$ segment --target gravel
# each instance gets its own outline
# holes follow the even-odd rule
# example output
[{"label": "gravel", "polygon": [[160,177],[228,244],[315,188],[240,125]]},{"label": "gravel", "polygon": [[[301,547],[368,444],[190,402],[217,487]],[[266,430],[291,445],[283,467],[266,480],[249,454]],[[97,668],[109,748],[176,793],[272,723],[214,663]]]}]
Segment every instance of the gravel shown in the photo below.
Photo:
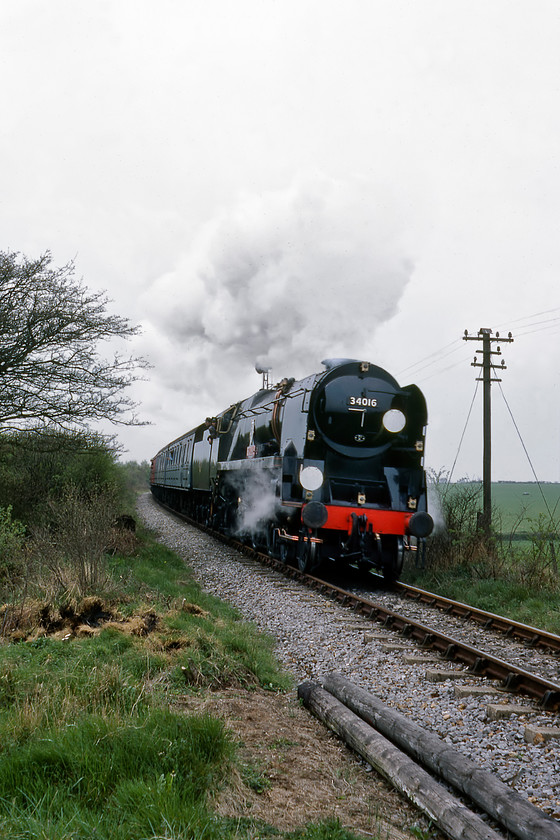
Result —
[{"label": "gravel", "polygon": [[[455,698],[455,685],[480,685],[482,681],[469,675],[440,682],[428,682],[425,677],[427,667],[438,668],[437,664],[405,665],[402,651],[386,650],[387,642],[403,644],[402,638],[345,609],[328,598],[251,561],[207,535],[177,520],[156,505],[147,493],[139,499],[138,511],[145,523],[159,534],[160,540],[186,560],[204,589],[234,605],[244,617],[275,638],[277,657],[298,681],[316,680],[333,671],[339,672],[422,726],[436,733],[482,767],[494,773],[539,807],[560,820],[560,740],[556,739],[533,744],[525,742],[525,726],[560,727],[560,715],[536,709],[529,700],[510,695]],[[411,614],[428,624],[437,621],[438,629],[490,650],[502,658],[553,679],[558,678],[559,660],[532,650],[456,618],[450,617],[394,596],[375,592],[371,598],[391,605],[398,612]],[[486,718],[486,704],[509,702],[531,706],[530,712],[495,721]],[[438,667],[462,671],[461,666],[443,663]],[[405,643],[411,653],[419,653],[413,643]]]}]

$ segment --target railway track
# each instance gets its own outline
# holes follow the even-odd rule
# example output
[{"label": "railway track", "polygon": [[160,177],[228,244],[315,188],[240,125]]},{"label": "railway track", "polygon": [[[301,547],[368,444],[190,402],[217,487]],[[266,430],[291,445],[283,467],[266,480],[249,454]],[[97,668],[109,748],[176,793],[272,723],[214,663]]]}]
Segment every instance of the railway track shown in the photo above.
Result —
[{"label": "railway track", "polygon": [[[261,551],[199,524],[188,517],[166,508],[169,512],[223,542],[290,578],[301,582],[374,622],[416,644],[425,651],[434,651],[445,661],[465,665],[471,674],[499,682],[504,691],[529,696],[544,710],[555,711],[560,709],[560,683],[523,668],[438,630],[434,625],[426,625],[360,594],[340,587],[325,579],[309,575]],[[478,624],[489,630],[499,631],[507,637],[556,653],[560,653],[560,636],[510,620],[402,583],[396,583],[393,588],[402,596]]]},{"label": "railway track", "polygon": [[[423,649],[435,652],[445,661],[463,664],[474,675],[482,676],[499,682],[505,691],[526,695],[536,701],[543,709],[552,711],[560,709],[560,683],[544,677],[513,664],[440,631],[433,625],[426,625],[368,598],[337,586],[326,580],[309,575],[244,545],[237,543],[239,549],[292,578],[303,582],[346,607],[415,643]],[[507,636],[549,651],[560,652],[560,637],[514,621],[505,617],[497,616],[407,585],[399,584],[396,590],[429,606],[443,609],[448,613],[479,624],[487,630],[498,630]]]}]

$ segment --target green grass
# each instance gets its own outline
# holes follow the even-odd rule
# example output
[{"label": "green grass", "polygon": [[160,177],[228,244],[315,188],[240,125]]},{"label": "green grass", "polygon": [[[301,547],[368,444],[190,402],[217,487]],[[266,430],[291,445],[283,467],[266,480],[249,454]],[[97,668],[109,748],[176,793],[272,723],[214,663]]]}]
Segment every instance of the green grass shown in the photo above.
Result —
[{"label": "green grass", "polygon": [[222,722],[208,716],[188,716],[167,710],[145,691],[145,678],[162,666],[140,649],[140,641],[117,638],[116,631],[106,631],[97,639],[71,643],[46,640],[1,649],[3,693],[0,704],[0,835],[13,837],[86,838],[134,838],[158,836],[171,829],[175,836],[215,836],[204,827],[209,821],[204,797],[225,780],[235,750]]},{"label": "green grass", "polygon": [[207,791],[224,779],[232,752],[232,745],[221,721],[207,717],[188,717],[160,709],[144,709],[143,713],[124,720],[117,716],[103,717],[83,712],[74,721],[63,726],[45,728],[22,744],[14,744],[0,753],[0,799],[6,810],[1,824],[7,836],[12,836],[23,816],[46,823],[55,815],[58,828],[52,836],[64,836],[70,826],[76,823],[77,836],[129,838],[151,834],[172,823],[184,829],[193,821]]},{"label": "green grass", "polygon": [[224,819],[212,813],[212,797],[233,777],[245,772],[247,787],[266,786],[266,781],[237,757],[237,747],[222,721],[209,715],[186,715],[176,703],[182,695],[226,685],[282,691],[292,686],[292,679],[281,671],[274,657],[272,639],[260,634],[232,608],[200,590],[184,562],[145,534],[137,557],[111,559],[111,583],[104,601],[129,619],[144,615],[156,617],[147,636],[108,626],[96,636],[63,640],[41,636],[30,641],[0,645],[0,836],[21,840],[217,840],[254,840],[263,836],[296,840],[353,840],[353,836],[335,821],[311,825],[297,832],[284,832],[250,819]]},{"label": "green grass", "polygon": [[0,744],[7,745],[13,740],[21,741],[38,728],[51,727],[55,722],[71,720],[85,706],[93,713],[127,715],[140,701],[142,694],[142,681],[151,663],[149,659],[131,639],[113,631],[106,631],[100,636],[90,640],[75,640],[71,643],[42,638],[36,641],[0,648]]}]

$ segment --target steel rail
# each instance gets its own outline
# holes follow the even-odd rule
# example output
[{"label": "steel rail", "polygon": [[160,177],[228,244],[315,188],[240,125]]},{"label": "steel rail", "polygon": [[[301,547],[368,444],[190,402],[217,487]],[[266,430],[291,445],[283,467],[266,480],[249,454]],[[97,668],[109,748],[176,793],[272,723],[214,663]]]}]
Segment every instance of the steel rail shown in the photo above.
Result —
[{"label": "steel rail", "polygon": [[398,581],[394,585],[394,589],[405,598],[424,604],[442,609],[446,614],[455,616],[481,624],[484,628],[498,631],[509,637],[518,639],[533,647],[543,648],[548,651],[560,653],[560,636],[513,620],[509,618],[478,609],[464,603],[445,598],[441,596]]}]

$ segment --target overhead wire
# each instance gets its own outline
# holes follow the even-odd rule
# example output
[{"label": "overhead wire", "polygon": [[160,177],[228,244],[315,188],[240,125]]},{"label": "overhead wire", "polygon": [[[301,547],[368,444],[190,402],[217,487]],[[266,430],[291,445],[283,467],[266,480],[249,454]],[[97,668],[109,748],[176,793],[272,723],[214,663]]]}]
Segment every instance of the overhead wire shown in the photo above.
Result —
[{"label": "overhead wire", "polygon": [[464,364],[466,359],[459,360],[459,361],[438,370],[434,372],[427,376],[421,376],[420,374],[419,380],[423,383],[440,374]]},{"label": "overhead wire", "polygon": [[[434,377],[453,369],[464,363],[464,359],[444,366],[426,376],[421,375],[425,371],[443,360],[443,355],[451,348],[455,348],[448,352],[446,358],[459,350],[463,346],[461,340],[456,339],[420,359],[399,372],[399,376],[407,372],[412,372],[423,383]],[[535,320],[554,313],[560,312],[560,306],[534,313],[511,321],[507,324],[508,328],[519,323],[516,333],[516,337],[522,337],[536,332],[560,330],[560,316],[539,320]],[[546,502],[543,491],[510,408],[500,385],[503,398],[521,442],[532,471],[552,521],[553,516]],[[453,465],[447,481],[448,485],[451,480],[459,455],[478,389],[479,381],[477,381],[474,393]],[[500,324],[497,329],[504,328],[504,324]]]},{"label": "overhead wire", "polygon": [[[528,315],[508,322],[508,327],[522,321],[528,321],[534,318],[540,317],[544,315],[548,315],[554,312],[560,312],[560,307],[555,307],[550,309]],[[497,328],[500,329],[506,325],[504,324],[499,324]]]},{"label": "overhead wire", "polygon": [[[560,327],[560,318],[555,319],[551,319],[548,326],[541,326],[535,325],[534,328],[529,328],[533,325],[528,325],[524,328],[522,327],[520,331],[517,332],[517,337],[519,337],[539,332],[549,331]],[[547,323],[546,321],[541,323]]]},{"label": "overhead wire", "polygon": [[[509,329],[516,324],[520,324],[516,329],[516,337],[526,335],[533,332],[537,332],[555,328],[556,326],[560,326],[560,316],[541,320],[534,320],[560,311],[560,307],[556,307],[539,312],[510,321],[507,325]],[[504,327],[504,324],[499,324],[497,329]]]},{"label": "overhead wire", "polygon": [[[560,307],[556,307],[519,318],[509,322],[509,326],[520,323],[516,337],[521,337],[535,332],[556,329],[560,329],[560,316],[540,321],[534,321],[533,319],[560,311]],[[458,352],[463,345],[461,339],[456,339],[397,372],[399,377],[410,371],[416,376],[420,376],[422,372],[442,361],[443,355],[447,352],[447,358],[454,353]],[[423,381],[444,373],[462,363],[458,362],[435,371],[428,376],[422,377]],[[498,329],[503,328],[505,324],[499,324]]]},{"label": "overhead wire", "polygon": [[458,459],[463,441],[467,428],[480,384],[480,380],[477,379],[474,392],[460,439],[454,461],[446,481],[444,492],[444,499],[448,491],[456,464]]},{"label": "overhead wire", "polygon": [[[399,375],[411,370],[419,366],[424,362],[431,359],[435,356],[439,356],[450,347],[457,343],[457,338],[451,342],[443,347],[433,352],[405,368],[400,371]],[[431,365],[435,362],[430,362]]]},{"label": "overhead wire", "polygon": [[[462,349],[463,346],[460,340],[456,340],[432,353],[412,365],[398,371],[397,375],[401,378],[404,373],[408,372],[416,378],[420,378],[424,381],[446,371],[463,363],[464,359],[435,371],[428,376],[422,376],[422,372],[437,364],[448,360],[450,356]],[[453,350],[445,355],[444,354],[447,349],[456,345]]]},{"label": "overhead wire", "polygon": [[[500,381],[498,379],[498,383],[501,394],[521,443],[537,485],[545,506],[548,513],[553,531],[556,530],[554,523],[554,513],[551,511],[543,491],[541,483],[538,477],[530,457],[526,446],[510,406],[506,398]],[[556,511],[557,503],[554,510]]]}]

